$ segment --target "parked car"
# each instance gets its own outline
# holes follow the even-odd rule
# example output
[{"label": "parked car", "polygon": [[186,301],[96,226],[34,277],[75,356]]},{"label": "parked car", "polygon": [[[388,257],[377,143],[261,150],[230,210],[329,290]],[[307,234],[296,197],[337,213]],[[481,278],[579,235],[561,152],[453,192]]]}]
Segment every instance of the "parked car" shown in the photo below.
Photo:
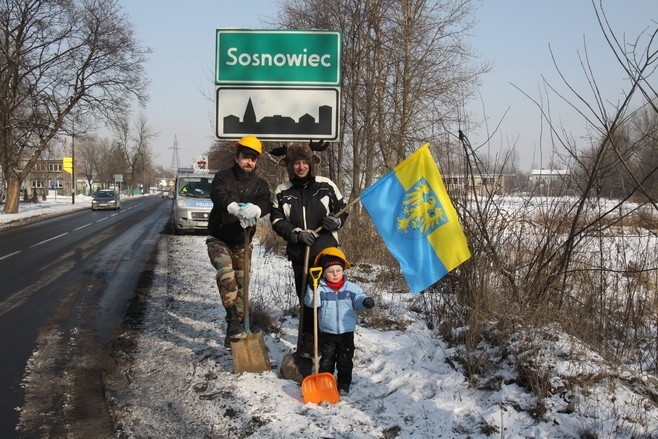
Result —
[{"label": "parked car", "polygon": [[119,193],[114,190],[106,189],[101,189],[96,192],[92,200],[92,210],[108,209],[117,210],[121,208],[120,196]]},{"label": "parked car", "polygon": [[214,173],[209,171],[204,173],[200,172],[181,172],[176,177],[174,190],[170,192],[170,196],[174,201],[172,209],[173,230],[176,234],[189,232],[194,233],[198,233],[207,231],[209,216],[213,206],[210,194]]}]

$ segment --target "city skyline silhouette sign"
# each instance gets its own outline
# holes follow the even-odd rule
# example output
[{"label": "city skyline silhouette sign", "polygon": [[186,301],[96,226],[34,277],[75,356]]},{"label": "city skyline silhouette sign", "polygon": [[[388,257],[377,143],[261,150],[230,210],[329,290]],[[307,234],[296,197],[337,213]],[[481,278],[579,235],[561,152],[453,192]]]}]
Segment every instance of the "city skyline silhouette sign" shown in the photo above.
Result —
[{"label": "city skyline silhouette sign", "polygon": [[216,32],[215,85],[275,85],[298,86],[341,86],[341,55],[342,35],[340,31],[259,30],[237,29],[218,29]]},{"label": "city skyline silhouette sign", "polygon": [[297,141],[307,141],[311,139],[320,139],[330,141],[337,141],[339,132],[338,128],[340,101],[340,89],[336,87],[311,88],[307,87],[225,87],[217,86],[216,91],[217,110],[215,123],[216,129],[216,137],[220,139],[237,139],[245,135],[255,135],[264,140]]}]

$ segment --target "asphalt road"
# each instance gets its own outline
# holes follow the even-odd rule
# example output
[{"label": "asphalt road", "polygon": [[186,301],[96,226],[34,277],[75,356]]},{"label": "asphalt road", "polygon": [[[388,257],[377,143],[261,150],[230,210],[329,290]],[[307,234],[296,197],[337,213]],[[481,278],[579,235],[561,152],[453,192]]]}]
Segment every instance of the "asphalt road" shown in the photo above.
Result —
[{"label": "asphalt road", "polygon": [[141,197],[133,199],[122,199],[121,211],[81,211],[27,225],[0,231],[0,386],[0,437],[103,437],[111,433],[112,425],[103,395],[103,372],[114,365],[110,353],[115,331],[121,322],[141,277],[148,275],[148,264],[161,234],[166,233],[172,201],[158,197]]}]

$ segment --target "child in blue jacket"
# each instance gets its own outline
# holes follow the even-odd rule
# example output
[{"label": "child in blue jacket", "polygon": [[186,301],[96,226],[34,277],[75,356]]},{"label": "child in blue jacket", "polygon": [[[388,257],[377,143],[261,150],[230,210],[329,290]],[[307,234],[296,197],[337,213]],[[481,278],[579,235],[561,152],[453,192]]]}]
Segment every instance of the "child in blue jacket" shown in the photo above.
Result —
[{"label": "child in blue jacket", "polygon": [[[337,373],[337,381],[338,389],[341,394],[349,393],[352,378],[354,346],[354,332],[357,321],[356,311],[361,311],[374,307],[374,300],[365,294],[359,286],[348,280],[344,272],[350,265],[342,251],[336,247],[328,247],[320,252],[315,259],[315,266],[322,267],[322,275],[318,287],[318,320],[320,333],[319,346],[321,357],[319,364],[319,372]],[[305,294],[305,304],[312,308],[314,294],[313,289],[310,285]]]}]

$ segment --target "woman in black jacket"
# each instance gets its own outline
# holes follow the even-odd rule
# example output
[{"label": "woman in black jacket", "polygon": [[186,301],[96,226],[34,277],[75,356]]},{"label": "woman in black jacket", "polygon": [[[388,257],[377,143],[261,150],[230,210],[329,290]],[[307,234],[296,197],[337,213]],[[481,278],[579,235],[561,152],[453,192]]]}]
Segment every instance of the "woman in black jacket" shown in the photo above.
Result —
[{"label": "woman in black jacket", "polygon": [[[302,305],[305,288],[302,284],[305,270],[309,268],[304,266],[306,249],[310,247],[309,261],[313,261],[316,255],[326,248],[339,246],[337,231],[344,223],[348,214],[345,212],[338,216],[333,215],[344,208],[346,204],[340,191],[333,181],[325,177],[315,175],[315,167],[319,160],[309,145],[301,144],[294,144],[286,148],[284,157],[279,163],[287,168],[289,180],[281,184],[276,188],[272,197],[272,209],[270,215],[273,230],[287,241],[286,253],[293,266],[296,292]],[[313,309],[305,306],[301,318],[302,325],[299,329],[301,340],[297,354],[302,357],[311,358],[313,347]]]}]

